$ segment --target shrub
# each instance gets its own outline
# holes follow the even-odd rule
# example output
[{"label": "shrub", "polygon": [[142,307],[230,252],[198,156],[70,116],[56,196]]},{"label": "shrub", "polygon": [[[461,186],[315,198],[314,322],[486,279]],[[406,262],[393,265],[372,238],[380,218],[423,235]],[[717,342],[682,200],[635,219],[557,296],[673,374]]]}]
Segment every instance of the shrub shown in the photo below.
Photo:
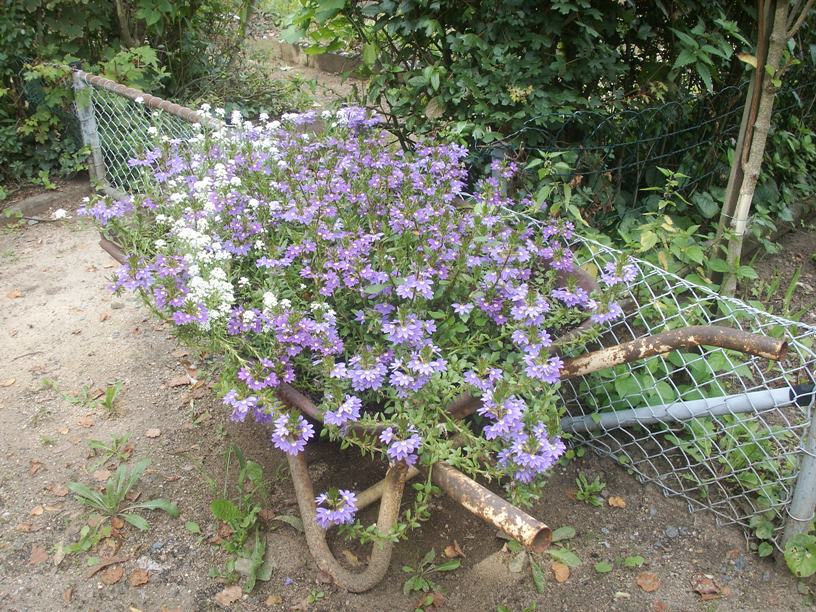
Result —
[{"label": "shrub", "polygon": [[[607,291],[587,293],[570,274],[576,264],[567,245],[574,228],[557,218],[538,225],[510,211],[531,211],[531,199],[512,200],[503,194],[503,185],[514,173],[513,165],[495,164],[496,175],[480,182],[472,198],[463,193],[466,151],[458,145],[425,143],[409,154],[400,150],[374,117],[357,108],[324,115],[326,129],[314,132],[315,113],[288,116],[256,126],[233,114],[233,128],[201,132],[187,143],[163,139],[132,164],[144,171],[146,193],[121,200],[98,199],[84,208],[131,256],[114,283],[115,289],[137,290],[164,317],[175,323],[179,337],[224,355],[221,386],[232,420],[271,424],[273,445],[286,453],[299,454],[316,433],[312,423],[284,407],[275,394],[279,386],[291,383],[312,395],[323,417],[322,435],[391,461],[430,464],[443,459],[472,475],[503,479],[515,501],[530,501],[565,448],[558,434],[561,409],[554,398],[562,361],[557,352],[584,340],[595,332],[560,335],[582,322],[601,323],[623,315],[611,294],[634,276],[629,264],[610,265],[600,279]],[[354,495],[333,489],[320,497],[322,523],[342,523],[352,531]],[[463,392],[481,396],[483,404],[475,421],[454,421],[445,407]],[[420,496],[413,518],[425,516],[427,497]]]}]

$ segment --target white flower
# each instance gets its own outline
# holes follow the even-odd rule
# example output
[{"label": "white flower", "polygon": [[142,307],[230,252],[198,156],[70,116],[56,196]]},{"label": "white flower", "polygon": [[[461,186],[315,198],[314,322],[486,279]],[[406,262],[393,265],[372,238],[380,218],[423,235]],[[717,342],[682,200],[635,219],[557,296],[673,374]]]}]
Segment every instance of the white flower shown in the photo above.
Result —
[{"label": "white flower", "polygon": [[147,130],[148,134],[154,136],[158,134],[158,129],[154,126],[150,126]]},{"label": "white flower", "polygon": [[230,179],[230,184],[233,186],[240,186],[241,184],[241,179],[237,176],[235,176]]},{"label": "white flower", "polygon": [[266,122],[269,118],[269,114],[265,112],[261,112],[259,115],[259,120],[263,122]]},{"label": "white flower", "polygon": [[249,284],[249,279],[246,277],[240,277],[237,282],[239,286],[243,287]]},{"label": "white flower", "polygon": [[134,101],[138,104],[142,104],[144,102],[144,98],[142,96],[138,96]]},{"label": "white flower", "polygon": [[51,219],[54,220],[58,220],[63,219],[67,217],[67,213],[65,209],[59,208],[54,211],[51,215]]},{"label": "white flower", "polygon": [[200,108],[205,113],[210,111],[211,109],[211,105],[207,103],[203,103]]}]

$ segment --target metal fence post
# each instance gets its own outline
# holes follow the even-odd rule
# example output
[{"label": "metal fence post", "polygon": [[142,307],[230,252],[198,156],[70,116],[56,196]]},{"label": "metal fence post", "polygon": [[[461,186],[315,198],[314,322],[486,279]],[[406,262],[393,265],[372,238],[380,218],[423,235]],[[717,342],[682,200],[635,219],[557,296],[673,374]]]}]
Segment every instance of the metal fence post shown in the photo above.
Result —
[{"label": "metal fence post", "polygon": [[789,539],[796,535],[807,532],[816,512],[816,416],[813,403],[810,408],[810,422],[807,433],[803,438],[801,443],[802,459],[799,472],[788,511],[789,516],[785,526],[783,537],[783,548]]},{"label": "metal fence post", "polygon": [[93,104],[90,94],[90,88],[76,71],[73,74],[73,86],[75,94],[75,105],[79,122],[84,145],[89,147],[91,151],[88,166],[91,181],[101,183],[105,180],[105,168]]}]

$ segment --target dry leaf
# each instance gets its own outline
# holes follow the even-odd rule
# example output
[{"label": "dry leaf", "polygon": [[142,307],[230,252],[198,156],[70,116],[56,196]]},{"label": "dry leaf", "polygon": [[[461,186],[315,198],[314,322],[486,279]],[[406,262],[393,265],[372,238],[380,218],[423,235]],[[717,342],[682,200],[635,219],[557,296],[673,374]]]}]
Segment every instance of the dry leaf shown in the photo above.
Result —
[{"label": "dry leaf", "polygon": [[277,594],[272,594],[267,597],[264,603],[267,607],[271,607],[279,605],[283,603],[283,600],[281,596]]},{"label": "dry leaf", "polygon": [[228,587],[223,590],[215,596],[215,602],[222,606],[228,607],[242,597],[242,587],[235,585],[234,586]]},{"label": "dry leaf", "polygon": [[70,605],[72,601],[74,592],[74,586],[70,586],[63,591],[62,596],[63,600],[66,605]]},{"label": "dry leaf", "polygon": [[693,576],[691,582],[692,590],[701,596],[702,601],[708,601],[718,599],[721,597],[722,593],[720,588],[712,576],[708,575],[698,574]]},{"label": "dry leaf", "polygon": [[9,387],[13,385],[17,379],[13,378],[9,378],[0,382],[0,387]]},{"label": "dry leaf", "polygon": [[180,348],[175,350],[170,354],[174,357],[180,359],[180,358],[185,357],[189,355],[189,351],[186,349]]},{"label": "dry leaf", "polygon": [[653,604],[652,608],[653,612],[669,612],[670,610],[669,606],[666,603],[659,599],[657,599]]},{"label": "dry leaf", "polygon": [[115,529],[122,529],[124,526],[124,520],[117,516],[116,516],[111,519],[111,526]]},{"label": "dry leaf", "polygon": [[85,415],[77,419],[77,424],[84,428],[88,428],[93,427],[95,423],[94,418],[90,415]]},{"label": "dry leaf", "polygon": [[445,547],[443,552],[444,556],[450,559],[453,558],[460,557],[464,558],[465,556],[460,546],[455,539],[452,544],[450,544]]},{"label": "dry leaf", "polygon": [[6,294],[7,297],[11,299],[17,299],[23,297],[23,294],[20,289],[14,289]]},{"label": "dry leaf", "polygon": [[96,470],[93,474],[93,478],[100,482],[105,482],[110,477],[111,473],[109,470],[103,468]]},{"label": "dry leaf", "polygon": [[33,565],[43,563],[48,561],[49,557],[48,553],[44,547],[40,545],[36,544],[32,546],[30,556],[28,562],[29,565]]},{"label": "dry leaf", "polygon": [[175,387],[184,386],[190,385],[192,381],[190,379],[187,375],[180,375],[182,376],[177,376],[170,379],[166,384],[166,386],[171,388]]},{"label": "dry leaf", "polygon": [[68,495],[69,491],[67,487],[62,484],[58,483],[52,483],[48,488],[49,492],[53,495],[60,497],[64,497]]},{"label": "dry leaf", "polygon": [[62,511],[63,507],[63,505],[62,504],[58,504],[50,505],[46,504],[44,509],[48,512],[57,512]]},{"label": "dry leaf", "polygon": [[551,566],[553,576],[557,583],[563,583],[569,579],[570,575],[570,568],[566,565],[558,562],[554,562]]},{"label": "dry leaf", "polygon": [[37,505],[31,510],[30,514],[33,516],[39,516],[43,514],[44,512],[44,507],[41,505]]},{"label": "dry leaf", "polygon": [[642,572],[636,576],[635,581],[638,586],[645,592],[655,592],[660,586],[660,580],[657,575],[651,572]]},{"label": "dry leaf", "polygon": [[65,435],[69,433],[70,429],[67,425],[65,425],[58,429],[58,433]]},{"label": "dry leaf", "polygon": [[90,396],[92,400],[96,400],[99,399],[105,395],[105,390],[100,387],[97,387],[92,391]]},{"label": "dry leaf", "polygon": [[102,322],[103,322],[109,319],[110,317],[110,313],[106,312],[99,314],[99,321]]},{"label": "dry leaf", "polygon": [[124,575],[124,568],[120,565],[114,565],[116,566],[111,566],[101,572],[100,579],[104,584],[109,586],[118,583]]},{"label": "dry leaf", "polygon": [[147,571],[143,569],[136,569],[130,574],[129,578],[129,582],[131,587],[138,587],[147,584],[149,580],[149,575]]},{"label": "dry leaf", "polygon": [[616,508],[622,508],[620,509],[626,508],[626,501],[622,497],[616,496],[610,496],[607,501],[609,506]]},{"label": "dry leaf", "polygon": [[[434,609],[445,607],[445,598],[442,594],[435,591],[422,594],[416,605],[416,609],[428,610],[430,606]],[[427,603],[428,598],[430,598],[430,602]]]},{"label": "dry leaf", "polygon": [[353,567],[360,567],[360,561],[355,553],[347,549],[343,549],[341,552],[346,561]]},{"label": "dry leaf", "polygon": [[24,522],[16,525],[15,529],[20,532],[29,533],[40,530],[38,528],[34,528],[31,523]]},{"label": "dry leaf", "polygon": [[38,460],[30,460],[29,471],[29,476],[33,476],[39,472],[44,468],[44,463]]},{"label": "dry leaf", "polygon": [[156,438],[160,436],[161,434],[161,430],[157,428],[150,428],[152,429],[148,429],[145,433],[146,438]]}]

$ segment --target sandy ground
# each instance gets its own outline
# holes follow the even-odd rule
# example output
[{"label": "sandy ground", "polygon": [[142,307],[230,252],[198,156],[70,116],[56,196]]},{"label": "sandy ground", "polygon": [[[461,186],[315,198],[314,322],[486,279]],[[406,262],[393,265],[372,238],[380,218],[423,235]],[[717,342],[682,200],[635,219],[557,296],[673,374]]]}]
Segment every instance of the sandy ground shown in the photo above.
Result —
[{"label": "sandy ground", "polygon": [[[297,511],[283,455],[269,446],[264,430],[251,424],[235,425],[207,388],[178,383],[190,372],[205,382],[218,361],[196,359],[176,344],[170,332],[131,296],[112,297],[106,285],[115,265],[97,245],[95,229],[73,215],[68,220],[0,230],[0,610],[221,610],[214,597],[227,586],[209,573],[225,563],[228,555],[207,540],[219,528],[208,508],[224,480],[224,451],[231,441],[263,466],[270,490],[263,506],[274,514],[295,515]],[[523,610],[535,602],[539,609],[688,610],[805,609],[795,582],[782,565],[751,555],[741,529],[719,526],[705,513],[689,514],[682,500],[664,498],[653,486],[642,486],[613,462],[589,455],[555,471],[544,498],[531,512],[552,527],[573,525],[578,535],[567,543],[583,562],[563,584],[554,580],[547,554],[540,561],[546,576],[543,594],[536,593],[528,564],[514,561],[495,531],[444,498],[437,499],[433,519],[396,548],[389,575],[371,592],[354,596],[327,583],[310,558],[302,534],[281,522],[268,530],[268,554],[276,567],[272,578],[232,604],[234,610],[412,610],[420,597],[402,593],[404,563],[413,564],[432,547],[439,551],[456,541],[465,555],[460,570],[434,576],[451,610]],[[165,496],[178,504],[182,514],[177,520],[157,511],[146,514],[151,527],[142,533],[127,525],[88,553],[56,555],[60,543],[74,543],[89,514],[64,488],[72,480],[98,487],[116,461],[100,467],[89,454],[88,441],[130,434],[130,464],[147,457],[152,464],[135,489],[146,499]],[[384,469],[328,444],[315,444],[307,452],[318,488],[331,484],[360,489],[380,478]],[[594,508],[573,499],[577,472],[601,476],[607,484],[605,495],[622,497],[626,508]],[[107,415],[103,409],[70,401],[72,395],[116,381],[124,382],[116,416]],[[704,602],[692,585],[707,575],[718,584],[719,599]],[[338,540],[333,545],[340,556],[365,560],[366,550]],[[91,576],[90,562],[117,556],[121,562]],[[636,582],[643,572],[654,573],[656,589],[647,593]],[[642,568],[621,568],[620,559],[639,554],[647,560]],[[70,211],[80,203],[75,188],[59,204]],[[136,570],[147,570],[148,583],[135,587],[130,581]],[[202,538],[185,530],[185,521],[197,521],[206,537]],[[599,560],[613,563],[612,572],[600,574],[593,567]],[[363,516],[373,521],[373,509]]]}]

